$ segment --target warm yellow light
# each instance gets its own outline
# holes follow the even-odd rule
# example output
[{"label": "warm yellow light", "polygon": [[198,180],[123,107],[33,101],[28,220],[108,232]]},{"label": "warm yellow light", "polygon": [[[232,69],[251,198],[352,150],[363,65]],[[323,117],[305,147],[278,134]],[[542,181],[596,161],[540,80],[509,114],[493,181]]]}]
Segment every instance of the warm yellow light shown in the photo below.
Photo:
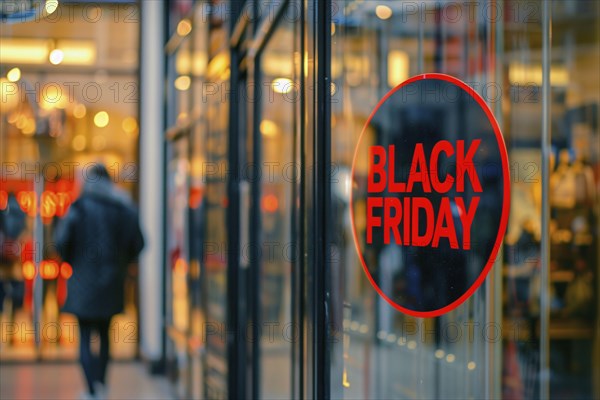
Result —
[{"label": "warm yellow light", "polygon": [[84,135],[80,134],[76,136],[75,136],[72,141],[72,148],[76,151],[81,151],[85,149],[86,145],[86,138]]},{"label": "warm yellow light", "polygon": [[304,72],[304,76],[307,77],[308,77],[309,71],[309,60],[308,51],[305,51],[304,54],[303,60],[304,60],[303,64]]},{"label": "warm yellow light", "polygon": [[42,64],[46,63],[48,56],[48,41],[40,39],[8,39],[4,38],[0,40],[0,62],[4,64]]},{"label": "warm yellow light", "polygon": [[193,54],[187,51],[181,51],[176,55],[175,68],[177,74],[182,75],[189,75],[190,73],[196,76],[202,76],[206,72],[207,60],[207,54],[204,52],[197,52]]},{"label": "warm yellow light", "polygon": [[61,65],[91,65],[95,64],[97,51],[95,41],[71,40],[57,40],[57,46],[62,52],[62,58]]},{"label": "warm yellow light", "polygon": [[293,83],[290,79],[286,78],[278,78],[273,81],[272,86],[273,90],[278,93],[289,93],[293,88]]},{"label": "warm yellow light", "polygon": [[378,5],[375,10],[376,16],[382,20],[386,20],[389,19],[392,15],[393,14],[392,10],[389,6],[383,5]]},{"label": "warm yellow light", "polygon": [[449,363],[451,363],[455,361],[455,355],[451,354],[448,354],[446,357],[446,361]]},{"label": "warm yellow light", "polygon": [[47,0],[45,4],[45,10],[48,15],[49,15],[55,12],[58,7],[59,4],[57,0]]},{"label": "warm yellow light", "polygon": [[220,52],[212,58],[207,67],[207,73],[208,77],[215,78],[220,78],[224,71],[228,68],[230,61],[229,52]]},{"label": "warm yellow light", "polygon": [[[45,64],[49,61],[53,64],[76,65],[93,65],[96,60],[96,46],[94,40],[58,40],[50,47],[52,42],[46,39],[1,38],[0,41],[0,62],[3,64],[34,64],[38,65]],[[52,52],[49,48],[53,48]]]},{"label": "warm yellow light", "polygon": [[266,137],[274,137],[278,135],[279,129],[276,123],[270,120],[264,119],[260,124],[260,132]]},{"label": "warm yellow light", "polygon": [[467,364],[468,371],[469,370],[474,370],[476,367],[476,363],[472,361]]},{"label": "warm yellow light", "polygon": [[29,119],[26,119],[24,125],[22,129],[22,133],[28,136],[35,134],[36,130],[36,124],[35,119],[31,118],[27,118]]},{"label": "warm yellow light", "polygon": [[441,359],[443,358],[445,354],[444,350],[440,349],[439,349],[437,350],[436,350],[434,354],[436,358]]},{"label": "warm yellow light", "polygon": [[186,51],[181,51],[177,53],[175,64],[175,69],[178,75],[185,75],[190,73],[191,69],[191,62],[192,64],[190,52]]},{"label": "warm yellow light", "polygon": [[190,172],[191,176],[196,178],[200,178],[202,177],[205,170],[205,159],[199,155],[197,155],[192,159],[191,163]]},{"label": "warm yellow light", "polygon": [[21,114],[19,116],[15,125],[18,129],[22,130],[25,126],[27,121],[27,117]]},{"label": "warm yellow light", "polygon": [[105,149],[106,145],[107,142],[105,137],[100,135],[98,135],[93,137],[92,142],[92,146],[95,151],[101,151],[101,150]]},{"label": "warm yellow light", "polygon": [[7,77],[10,82],[16,82],[20,80],[21,76],[21,70],[18,68],[16,67],[12,69],[7,73]]},{"label": "warm yellow light", "polygon": [[102,111],[97,113],[94,117],[94,123],[97,127],[102,128],[106,127],[109,123],[110,119],[108,113],[104,111]]},{"label": "warm yellow light", "polygon": [[22,273],[23,277],[27,280],[32,280],[35,278],[36,274],[36,269],[34,263],[31,261],[25,261],[22,265]]},{"label": "warm yellow light", "polygon": [[61,64],[64,59],[64,53],[62,50],[58,49],[53,49],[49,56],[49,60],[53,65],[57,65]]},{"label": "warm yellow light", "polygon": [[264,59],[261,65],[265,76],[287,76],[289,77],[294,76],[295,71],[294,62],[294,58],[288,55],[284,55],[279,53],[269,52],[265,54]]},{"label": "warm yellow light", "polygon": [[41,108],[45,110],[60,109],[64,109],[67,105],[67,94],[66,90],[62,88],[55,83],[52,83],[45,85],[41,93],[41,97],[40,104]]},{"label": "warm yellow light", "polygon": [[222,73],[219,78],[223,81],[227,81],[229,79],[231,72],[230,68],[226,68]]},{"label": "warm yellow light", "polygon": [[123,130],[128,134],[132,134],[136,132],[138,127],[136,119],[132,117],[128,117],[123,120],[122,125]]},{"label": "warm yellow light", "polygon": [[395,50],[391,50],[388,55],[388,84],[390,87],[394,87],[405,81],[409,76],[409,57],[407,53],[403,51]]},{"label": "warm yellow light", "polygon": [[[509,66],[509,80],[512,85],[534,85],[541,86],[543,83],[543,71],[541,65],[529,65],[518,63],[511,63]],[[550,69],[550,82],[552,86],[567,86],[569,83],[569,75],[568,71],[564,66],[552,65]]]},{"label": "warm yellow light", "polygon": [[76,118],[80,119],[85,117],[87,113],[87,110],[84,104],[80,104],[76,105],[73,111],[73,116]]},{"label": "warm yellow light", "polygon": [[176,89],[181,91],[185,91],[189,89],[191,85],[191,78],[188,76],[183,75],[179,77],[175,80],[174,85]]},{"label": "warm yellow light", "polygon": [[18,85],[12,82],[5,78],[0,78],[0,114],[4,114],[10,112],[18,106],[20,102],[19,96]]},{"label": "warm yellow light", "polygon": [[185,19],[180,21],[177,27],[177,33],[178,35],[183,37],[188,35],[192,30],[192,26],[189,20]]},{"label": "warm yellow light", "polygon": [[207,62],[207,54],[204,52],[197,52],[193,54],[192,63],[192,72],[194,76],[202,76],[206,72]]}]

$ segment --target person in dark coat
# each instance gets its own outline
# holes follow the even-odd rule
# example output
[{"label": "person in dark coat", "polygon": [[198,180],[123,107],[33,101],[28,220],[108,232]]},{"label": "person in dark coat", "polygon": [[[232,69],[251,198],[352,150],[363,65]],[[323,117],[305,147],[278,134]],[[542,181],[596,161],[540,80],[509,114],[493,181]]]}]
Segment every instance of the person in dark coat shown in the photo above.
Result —
[{"label": "person in dark coat", "polygon": [[[74,314],[79,319],[80,333],[80,359],[89,389],[88,398],[95,398],[102,395],[105,390],[105,378],[109,355],[109,326],[111,318],[122,311],[124,307],[124,281],[128,264],[136,260],[144,245],[136,208],[128,196],[114,186],[105,167],[100,164],[96,164],[87,170],[82,194],[71,206],[66,217],[58,222],[54,234],[55,245],[62,259],[73,267],[73,275],[68,281],[67,299],[62,311]],[[90,348],[91,338],[95,330],[100,338],[100,356],[93,355]]]}]

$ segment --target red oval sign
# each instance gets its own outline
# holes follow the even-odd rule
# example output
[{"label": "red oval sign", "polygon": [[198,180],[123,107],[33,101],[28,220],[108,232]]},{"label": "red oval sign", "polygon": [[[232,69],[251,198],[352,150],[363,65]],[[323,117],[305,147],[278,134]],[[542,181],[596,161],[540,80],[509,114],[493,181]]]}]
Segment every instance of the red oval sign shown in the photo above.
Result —
[{"label": "red oval sign", "polygon": [[400,311],[416,317],[434,317],[447,313],[462,304],[481,285],[495,261],[507,226],[510,203],[510,177],[506,147],[497,121],[481,96],[459,79],[443,74],[423,74],[411,78],[394,88],[382,98],[370,115],[359,137],[352,164],[353,187],[350,197],[350,212],[355,245],[364,270],[373,287],[388,303]]}]

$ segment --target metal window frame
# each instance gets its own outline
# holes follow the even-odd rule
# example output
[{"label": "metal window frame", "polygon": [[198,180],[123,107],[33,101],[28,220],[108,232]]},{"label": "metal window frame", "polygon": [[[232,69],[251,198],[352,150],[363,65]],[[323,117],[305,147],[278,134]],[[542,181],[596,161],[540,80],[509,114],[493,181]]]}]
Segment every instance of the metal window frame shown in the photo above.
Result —
[{"label": "metal window frame", "polygon": [[[292,267],[292,321],[299,329],[299,336],[292,347],[292,397],[326,399],[330,397],[329,314],[330,283],[328,262],[330,237],[329,216],[330,192],[330,107],[331,1],[307,1],[283,0],[275,9],[272,18],[256,21],[247,13],[231,10],[237,17],[231,28],[231,71],[232,93],[239,82],[242,73],[246,72],[245,79],[257,82],[261,80],[260,65],[262,52],[279,24],[287,7],[292,4],[301,9],[297,42],[302,59],[300,67],[299,119],[296,123],[294,156],[301,166],[300,181],[293,188],[293,195],[298,205],[292,208],[292,240],[298,243],[300,257]],[[242,336],[235,336],[233,341],[239,343],[230,347],[229,395],[235,397],[247,395],[253,398],[260,398],[260,343],[256,339],[246,346]],[[249,311],[246,323],[260,320],[260,256],[255,248],[245,283],[248,290]],[[241,102],[232,101],[230,106],[229,149],[230,170],[235,171],[246,142],[240,130],[241,124],[233,119],[239,115]],[[240,287],[240,269],[238,257],[233,257],[234,263],[229,266],[228,281],[230,322],[242,323],[238,315],[242,298],[234,295]],[[260,136],[261,104],[253,103],[248,113],[253,162],[261,160]],[[229,208],[228,227],[230,238],[239,239],[239,185],[235,183],[228,186]],[[261,230],[260,207],[260,182],[254,181],[251,187],[251,213],[249,227],[251,237],[259,237]],[[259,1],[253,1],[245,10],[251,9],[257,15]],[[255,339],[259,333],[259,324],[254,323],[251,328]],[[312,61],[312,70],[305,71],[305,57]],[[251,23],[252,38],[244,38]],[[251,367],[248,374],[236,369]],[[237,254],[237,249],[231,248],[231,254]],[[246,54],[243,46],[249,41]]]},{"label": "metal window frame", "polygon": [[[330,398],[329,311],[330,284],[328,260],[330,245],[329,209],[330,199],[330,104],[331,0],[284,0],[278,4],[271,18],[256,20],[251,16],[258,15],[259,0],[249,0],[244,2],[231,1],[230,11],[229,42],[231,61],[228,142],[227,157],[230,174],[227,183],[228,204],[226,214],[229,248],[227,279],[227,391],[230,398],[260,397],[260,344],[259,340],[247,341],[245,335],[251,322],[260,321],[260,258],[255,245],[247,271],[240,262],[241,218],[243,211],[251,212],[248,227],[251,237],[258,237],[261,231],[260,202],[260,181],[251,182],[250,210],[242,210],[240,165],[245,161],[248,142],[252,147],[252,158],[255,162],[261,159],[261,104],[248,102],[240,96],[239,85],[261,80],[260,64],[262,52],[278,27],[286,9],[291,3],[301,11],[294,37],[294,45],[301,54],[299,81],[300,85],[299,105],[293,114],[299,118],[294,121],[294,160],[300,163],[300,179],[292,187],[292,195],[295,200],[291,217],[292,240],[298,244],[298,257],[292,265],[292,321],[298,327],[299,337],[293,342],[291,358],[292,370],[290,395],[296,398]],[[254,323],[251,328],[254,339],[260,334],[259,324]],[[165,52],[170,53],[178,44],[171,40]],[[163,265],[163,278],[167,273],[166,259]],[[166,313],[166,299],[163,299],[163,313]],[[245,111],[245,118],[239,119],[241,111]]]},{"label": "metal window frame", "polygon": [[[249,382],[245,383],[248,396],[252,398],[260,398],[261,371],[260,367],[261,349],[259,338],[260,334],[261,309],[260,298],[261,271],[262,261],[258,246],[252,246],[247,285],[250,326],[254,340],[249,344],[246,350],[250,360],[250,372],[246,378]],[[247,76],[250,82],[259,82],[261,78],[261,56],[272,35],[278,27],[284,12],[291,1],[285,0],[277,6],[272,19],[263,20],[258,24],[254,23],[252,27],[253,36],[250,40],[247,52],[235,68],[247,68]],[[252,160],[255,164],[262,159],[260,125],[262,111],[260,101],[245,104],[252,109],[249,113],[251,119],[248,125],[252,149]],[[256,238],[261,236],[262,229],[260,209],[261,180],[255,179],[251,184],[249,236]],[[252,22],[248,14],[244,13],[240,17],[233,28],[232,41],[232,48],[237,49],[243,48],[243,36]],[[294,397],[298,395],[295,390],[294,378],[297,368],[294,362],[292,353],[292,390]],[[297,281],[292,274],[292,304],[295,304]],[[292,207],[292,227],[298,209]],[[254,15],[257,15],[258,2],[252,2]],[[296,312],[292,310],[292,318],[298,321]],[[247,142],[240,140],[244,146]],[[292,236],[294,241],[294,230],[292,230]],[[255,84],[249,87],[255,88]],[[232,62],[232,71],[234,66]]]}]

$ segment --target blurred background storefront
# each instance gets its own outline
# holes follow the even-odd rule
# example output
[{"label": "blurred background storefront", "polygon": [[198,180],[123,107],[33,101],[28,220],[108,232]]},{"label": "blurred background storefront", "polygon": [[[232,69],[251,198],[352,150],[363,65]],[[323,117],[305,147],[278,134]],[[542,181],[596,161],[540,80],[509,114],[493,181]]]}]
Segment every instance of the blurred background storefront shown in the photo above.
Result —
[{"label": "blurred background storefront", "polygon": [[[76,319],[59,311],[66,297],[66,282],[72,274],[71,266],[59,260],[52,244],[53,227],[77,198],[83,182],[81,173],[90,162],[103,161],[117,183],[135,197],[137,192],[138,160],[138,92],[139,6],[132,2],[102,6],[94,3],[48,1],[33,3],[29,9],[25,3],[3,2],[0,47],[2,98],[1,127],[2,187],[0,193],[3,227],[2,235],[1,302],[3,330],[0,357],[3,361],[48,360],[76,360],[78,347]],[[132,268],[127,279],[127,312],[114,320],[114,334],[129,338],[113,345],[113,357],[132,360],[137,354],[137,273]]]},{"label": "blurred background storefront", "polygon": [[[34,243],[51,234],[53,219],[60,218],[77,195],[81,183],[53,173],[74,164],[103,159],[117,182],[141,201],[143,224],[151,242],[138,272],[130,270],[129,304],[120,327],[118,344],[114,354],[126,359],[139,355],[168,376],[179,398],[544,398],[600,398],[599,237],[600,129],[597,122],[600,97],[600,4],[596,1],[320,1],[182,1],[62,3],[42,19],[20,24],[2,24],[0,59],[2,78],[2,211],[3,221],[3,242]],[[378,296],[363,273],[352,238],[349,204],[352,160],[360,132],[375,105],[391,89],[411,76],[429,72],[447,73],[465,81],[487,101],[502,129],[510,160],[512,203],[508,229],[498,260],[483,286],[459,308],[439,318],[419,319],[400,314]],[[73,320],[58,311],[70,269],[45,252],[2,252],[3,324],[18,321],[30,333],[25,340],[3,328],[0,355],[4,361],[76,357],[77,343],[63,339],[47,343],[34,322],[60,324],[64,336]],[[406,268],[388,268],[395,252],[383,248],[364,253],[399,292],[410,283]],[[396,114],[389,114],[366,133],[366,142],[390,133],[398,123]],[[355,172],[358,179],[366,179],[367,165],[358,163]]]}]

